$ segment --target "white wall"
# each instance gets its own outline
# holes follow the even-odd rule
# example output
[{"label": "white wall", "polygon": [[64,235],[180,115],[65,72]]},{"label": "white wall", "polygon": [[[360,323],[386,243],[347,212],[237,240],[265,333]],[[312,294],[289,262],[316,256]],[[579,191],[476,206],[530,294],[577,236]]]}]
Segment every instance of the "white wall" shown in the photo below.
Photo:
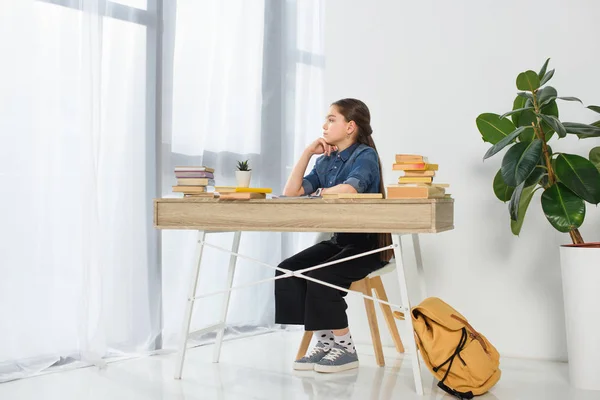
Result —
[{"label": "white wall", "polygon": [[[563,95],[577,96],[587,104],[600,104],[600,55],[598,51],[600,3],[593,0],[469,1],[327,0],[326,5],[326,99],[328,103],[342,97],[356,97],[365,101],[371,109],[375,140],[382,158],[385,183],[393,183],[399,175],[390,169],[395,153],[420,153],[441,165],[436,181],[451,183],[450,191],[455,199],[455,230],[442,234],[421,236],[429,294],[443,298],[469,318],[474,326],[488,337],[504,356],[566,360],[566,348],[558,245],[570,242],[568,235],[556,232],[546,220],[539,204],[540,190],[532,200],[520,238],[511,234],[507,206],[496,199],[492,191],[492,182],[504,152],[483,162],[482,157],[488,147],[481,139],[474,120],[480,113],[509,111],[516,93],[515,80],[518,73],[528,69],[538,71],[547,57],[552,57],[550,68],[557,68],[551,84]],[[370,341],[362,300],[353,297],[348,299],[351,328],[357,342]],[[553,143],[554,150],[586,155],[590,146],[600,144],[600,140],[570,138]],[[596,207],[588,205],[586,221],[580,232],[587,241],[600,241],[600,213]],[[561,117],[574,121],[590,122],[600,118],[577,103],[561,102]],[[399,302],[398,290],[393,277],[385,277],[390,298]],[[392,344],[380,314],[380,325],[385,344]]]}]

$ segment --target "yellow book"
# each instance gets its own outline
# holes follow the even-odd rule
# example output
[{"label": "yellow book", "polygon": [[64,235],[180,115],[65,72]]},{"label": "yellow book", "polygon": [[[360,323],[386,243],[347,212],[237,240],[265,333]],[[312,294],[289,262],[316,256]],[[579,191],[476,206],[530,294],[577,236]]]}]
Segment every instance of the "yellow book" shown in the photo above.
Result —
[{"label": "yellow book", "polygon": [[432,181],[432,177],[410,177],[402,176],[398,178],[398,183],[431,183]]},{"label": "yellow book", "polygon": [[243,187],[236,187],[235,191],[237,192],[246,193],[271,193],[273,189],[269,188],[261,188]]}]

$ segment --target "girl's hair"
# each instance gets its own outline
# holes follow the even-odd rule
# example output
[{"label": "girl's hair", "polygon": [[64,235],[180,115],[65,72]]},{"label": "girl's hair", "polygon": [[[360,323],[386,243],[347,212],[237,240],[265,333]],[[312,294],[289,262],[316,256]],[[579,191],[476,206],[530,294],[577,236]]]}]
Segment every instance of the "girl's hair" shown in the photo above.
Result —
[{"label": "girl's hair", "polygon": [[[371,136],[373,131],[370,124],[370,112],[366,104],[359,100],[351,98],[345,98],[337,101],[331,104],[336,106],[340,114],[342,114],[347,122],[354,121],[358,129],[357,141],[374,149],[378,155],[374,141]],[[392,244],[391,234],[387,233],[381,233],[377,235],[378,237],[378,243],[381,248]],[[380,192],[384,199],[386,196],[381,165],[381,161],[378,154],[380,181]],[[380,252],[380,260],[387,262],[393,257],[393,249]]]}]

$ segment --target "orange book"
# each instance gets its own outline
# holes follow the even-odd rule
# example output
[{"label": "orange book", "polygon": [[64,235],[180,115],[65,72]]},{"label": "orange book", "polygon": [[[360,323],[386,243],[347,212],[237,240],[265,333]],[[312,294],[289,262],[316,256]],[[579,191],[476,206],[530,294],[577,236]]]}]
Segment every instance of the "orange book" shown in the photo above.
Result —
[{"label": "orange book", "polygon": [[422,162],[418,163],[393,163],[393,170],[414,171],[438,171],[438,164],[433,164]]},{"label": "orange book", "polygon": [[229,193],[224,193],[220,195],[220,200],[240,200],[261,199],[266,199],[266,194],[264,193],[246,192],[233,192]]}]

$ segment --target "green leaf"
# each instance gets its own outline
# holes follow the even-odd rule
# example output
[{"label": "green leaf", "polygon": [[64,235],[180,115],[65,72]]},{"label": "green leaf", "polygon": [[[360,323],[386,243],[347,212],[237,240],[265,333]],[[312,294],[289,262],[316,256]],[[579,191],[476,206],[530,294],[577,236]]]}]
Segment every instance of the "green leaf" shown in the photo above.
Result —
[{"label": "green leaf", "polygon": [[[558,106],[555,101],[551,101],[550,103],[541,108],[541,113],[547,115],[551,115],[558,118],[559,114]],[[545,134],[546,143],[551,139],[555,131],[552,127],[542,120],[542,128]]]},{"label": "green leaf", "polygon": [[517,96],[520,97],[527,99],[531,99],[529,100],[533,101],[533,97],[532,93],[528,92],[519,92],[518,91]]},{"label": "green leaf", "polygon": [[555,117],[551,115],[549,115],[539,114],[539,115],[552,129],[558,133],[559,137],[563,138],[566,136],[567,132],[565,126]]},{"label": "green leaf", "polygon": [[527,209],[536,190],[535,186],[526,186],[522,191],[519,197],[517,212],[517,216],[516,220],[511,219],[511,230],[514,235],[519,235],[523,224]]},{"label": "green leaf", "polygon": [[578,123],[568,122],[564,122],[563,125],[565,128],[567,133],[572,134],[576,134],[581,138],[585,138],[596,137],[600,136],[600,126],[596,126],[596,124],[600,124],[600,120],[590,125]]},{"label": "green leaf", "polygon": [[546,61],[538,74],[539,79],[542,80],[546,72],[548,64],[550,60],[550,58],[549,57]]},{"label": "green leaf", "polygon": [[547,104],[556,99],[557,97],[557,92],[555,88],[551,86],[547,86],[539,90],[537,96],[538,100],[538,104],[542,107]]},{"label": "green leaf", "polygon": [[541,179],[545,174],[546,176],[546,169],[538,164],[538,166],[536,166],[532,172],[527,178],[524,183],[526,187],[538,184]]},{"label": "green leaf", "polygon": [[587,107],[589,109],[598,113],[600,113],[600,106],[591,105]]},{"label": "green leaf", "polygon": [[577,101],[583,104],[583,102],[579,99],[575,97],[570,97],[566,96],[568,97],[557,97],[557,99],[559,99],[567,101]]},{"label": "green leaf", "polygon": [[533,140],[536,136],[535,131],[532,129],[526,129],[526,130],[522,132],[519,136],[519,141],[522,142],[529,142]]},{"label": "green leaf", "polygon": [[558,118],[559,116],[559,110],[556,101],[551,101],[551,102],[541,108],[541,113],[547,115],[552,115]]},{"label": "green leaf", "polygon": [[590,162],[592,162],[600,172],[600,146],[591,149],[589,155]]},{"label": "green leaf", "polygon": [[585,217],[585,202],[562,183],[558,182],[553,185],[544,191],[541,197],[542,208],[547,219],[558,231],[565,233],[581,226]]},{"label": "green leaf", "polygon": [[514,124],[508,119],[500,119],[499,115],[491,113],[485,113],[478,116],[476,120],[476,124],[483,138],[483,140],[492,144],[496,144],[515,130]]},{"label": "green leaf", "polygon": [[522,183],[516,187],[510,199],[509,206],[509,214],[512,222],[513,221],[517,221],[518,217],[518,207],[520,200],[520,198],[524,188],[524,182]]},{"label": "green leaf", "polygon": [[600,173],[594,164],[589,160],[578,155],[561,153],[556,159],[556,166],[555,173],[559,180],[574,193],[588,202],[592,204],[596,204],[600,203]]},{"label": "green leaf", "polygon": [[517,78],[516,82],[518,90],[526,90],[530,92],[534,91],[540,87],[540,79],[535,71],[528,70],[528,71],[520,73]]},{"label": "green leaf", "polygon": [[511,147],[504,156],[502,161],[501,172],[505,183],[510,186],[516,187],[527,179],[536,167],[542,153],[542,142],[539,138],[529,142],[524,142],[518,143]]},{"label": "green leaf", "polygon": [[[529,93],[521,92],[515,99],[513,103],[513,110],[526,107],[525,106],[525,102],[526,104],[527,99],[525,96],[521,96],[521,93],[530,94],[528,95],[532,97],[533,96]],[[519,118],[521,113],[520,112],[512,115],[511,118],[515,126],[519,126],[518,124],[518,120]]]},{"label": "green leaf", "polygon": [[500,119],[504,118],[510,115],[512,115],[516,113],[519,113],[526,110],[531,110],[535,108],[533,107],[523,107],[525,108],[515,109],[506,113],[501,116],[500,115]]},{"label": "green leaf", "polygon": [[506,146],[512,142],[517,136],[526,129],[534,129],[530,127],[521,127],[516,129],[508,135],[495,144],[486,152],[484,156],[484,160],[496,154]]},{"label": "green leaf", "polygon": [[[542,150],[542,153],[534,170],[525,181],[525,188],[539,183],[540,185],[545,186],[542,182],[543,178],[547,177],[547,168],[544,156]],[[547,150],[550,158],[553,153],[551,146],[547,145]],[[543,150],[543,145],[541,149]]]},{"label": "green leaf", "polygon": [[508,201],[511,197],[515,189],[515,188],[507,185],[504,181],[501,174],[501,170],[498,170],[494,178],[493,185],[493,189],[495,194],[498,199],[504,202]]},{"label": "green leaf", "polygon": [[548,71],[541,80],[540,82],[540,86],[542,86],[546,83],[553,77],[555,70],[553,69],[549,71]]}]

